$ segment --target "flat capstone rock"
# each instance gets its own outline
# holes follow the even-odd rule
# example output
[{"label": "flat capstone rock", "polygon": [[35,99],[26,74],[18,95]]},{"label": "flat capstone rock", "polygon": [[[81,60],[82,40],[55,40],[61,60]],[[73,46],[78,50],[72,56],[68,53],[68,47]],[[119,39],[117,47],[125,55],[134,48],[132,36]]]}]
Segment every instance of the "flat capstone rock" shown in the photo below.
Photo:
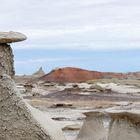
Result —
[{"label": "flat capstone rock", "polygon": [[17,32],[9,31],[11,32],[0,32],[0,44],[6,43],[10,43],[23,41],[27,39],[27,38],[24,34]]}]

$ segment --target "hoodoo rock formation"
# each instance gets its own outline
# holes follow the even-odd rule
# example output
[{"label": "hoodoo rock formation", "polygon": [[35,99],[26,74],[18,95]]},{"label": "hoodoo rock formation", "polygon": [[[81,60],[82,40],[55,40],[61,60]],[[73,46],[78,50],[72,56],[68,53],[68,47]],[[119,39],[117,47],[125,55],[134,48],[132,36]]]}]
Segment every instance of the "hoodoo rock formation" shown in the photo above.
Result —
[{"label": "hoodoo rock formation", "polygon": [[90,112],[88,113],[84,113],[86,116],[87,117],[83,125],[77,138],[77,140],[106,140],[107,134],[105,127],[104,129],[103,118],[104,114],[100,112]]},{"label": "hoodoo rock formation", "polygon": [[[9,43],[21,41],[26,39],[26,36],[20,33],[13,32],[9,32],[5,33],[6,32],[1,32],[0,35],[0,140],[65,140],[61,130],[54,125],[50,120],[51,119],[46,118],[46,120],[41,119],[37,116],[34,114],[37,114],[38,110],[35,110],[26,103],[23,100],[19,95],[14,82],[12,79],[14,75],[13,60],[13,56],[11,47],[6,43]],[[56,129],[52,129],[53,126]]]},{"label": "hoodoo rock formation", "polygon": [[[140,112],[137,110],[110,110],[112,111],[98,112],[89,112],[84,115],[86,115],[86,119],[79,133],[77,140],[139,140],[140,138]],[[109,123],[108,130],[107,128],[105,129],[103,124],[104,124],[103,116],[107,119],[108,119]]]},{"label": "hoodoo rock formation", "polygon": [[9,44],[8,46],[8,42],[9,43],[22,41],[26,39],[26,36],[20,33],[14,32],[0,32],[0,74],[3,75],[1,74],[6,74],[12,77],[13,77],[15,73],[13,65],[13,57],[12,50]]},{"label": "hoodoo rock formation", "polygon": [[110,128],[109,129],[108,140],[139,140],[140,138],[140,115],[137,110],[136,113],[133,109],[133,111],[125,111],[115,112],[109,113],[109,114],[111,118]]}]

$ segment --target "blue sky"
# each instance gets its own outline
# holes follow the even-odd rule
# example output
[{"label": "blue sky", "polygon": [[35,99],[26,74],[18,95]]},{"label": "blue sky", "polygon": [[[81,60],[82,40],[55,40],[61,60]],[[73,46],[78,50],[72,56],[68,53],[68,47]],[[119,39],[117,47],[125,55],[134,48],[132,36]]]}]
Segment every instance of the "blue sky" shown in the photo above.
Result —
[{"label": "blue sky", "polygon": [[117,72],[140,71],[140,66],[139,62],[140,58],[140,0],[68,0],[23,0],[25,1],[15,0],[10,1],[8,0],[1,1],[0,10],[0,20],[1,18],[0,27],[1,31],[18,31],[26,34],[28,38],[26,41],[12,44],[15,57],[15,68],[17,74],[30,74],[37,70],[41,65],[46,72],[57,67],[63,67],[67,66],[78,67],[86,69],[101,71],[113,71]]}]

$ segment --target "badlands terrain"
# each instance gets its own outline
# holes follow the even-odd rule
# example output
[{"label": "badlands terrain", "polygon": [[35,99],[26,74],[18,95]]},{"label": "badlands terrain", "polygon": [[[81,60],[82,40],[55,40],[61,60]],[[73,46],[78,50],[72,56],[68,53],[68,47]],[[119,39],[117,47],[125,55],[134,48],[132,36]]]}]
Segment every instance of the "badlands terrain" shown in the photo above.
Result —
[{"label": "badlands terrain", "polygon": [[[46,75],[42,68],[41,68],[36,72],[31,75],[19,75],[21,76],[16,75],[15,78],[16,85],[25,101],[27,101],[29,104],[43,112],[44,114],[48,114],[61,128],[66,136],[67,140],[74,140],[77,136],[86,117],[84,113],[94,111],[101,110],[118,107],[125,108],[128,106],[139,106],[140,102],[140,72],[128,73],[120,73],[102,72],[83,70],[83,69],[67,67],[68,68],[60,68],[52,70],[52,71]],[[106,120],[104,125],[108,125],[108,121]]]}]

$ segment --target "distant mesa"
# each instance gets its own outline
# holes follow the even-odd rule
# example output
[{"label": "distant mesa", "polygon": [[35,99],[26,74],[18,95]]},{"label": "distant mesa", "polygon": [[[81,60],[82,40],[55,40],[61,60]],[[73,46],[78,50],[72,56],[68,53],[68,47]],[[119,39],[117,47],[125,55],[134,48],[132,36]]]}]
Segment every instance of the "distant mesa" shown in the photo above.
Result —
[{"label": "distant mesa", "polygon": [[9,31],[11,32],[0,32],[0,44],[8,43],[19,42],[27,39],[27,38],[24,34],[17,32]]}]

